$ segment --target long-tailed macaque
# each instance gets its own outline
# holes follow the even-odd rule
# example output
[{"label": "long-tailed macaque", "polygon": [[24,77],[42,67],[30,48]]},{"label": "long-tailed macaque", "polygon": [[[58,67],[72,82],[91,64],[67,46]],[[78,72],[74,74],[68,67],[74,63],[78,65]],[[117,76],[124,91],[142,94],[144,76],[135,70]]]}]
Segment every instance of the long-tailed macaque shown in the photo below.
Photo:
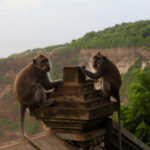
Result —
[{"label": "long-tailed macaque", "polygon": [[48,77],[48,74],[51,68],[50,67],[49,61],[47,57],[42,54],[39,54],[33,59],[31,63],[26,66],[16,77],[14,84],[14,93],[16,98],[20,105],[20,121],[21,131],[24,138],[27,139],[30,144],[38,150],[40,150],[40,148],[33,143],[29,137],[25,134],[24,125],[25,114],[26,108],[29,108],[31,110],[42,107],[47,107],[53,105],[54,101],[55,100],[47,100],[46,98],[46,94],[45,90],[56,88],[61,84],[64,83],[60,80],[53,82],[51,82]]},{"label": "long-tailed macaque", "polygon": [[93,56],[92,62],[92,66],[95,71],[95,73],[93,73],[89,71],[82,67],[78,67],[79,70],[85,75],[86,75],[91,78],[97,80],[101,78],[102,78],[102,95],[106,98],[110,99],[111,96],[115,98],[117,101],[118,116],[119,132],[119,142],[120,150],[122,150],[121,134],[120,119],[120,98],[119,91],[121,84],[121,77],[119,72],[116,66],[108,59],[99,52],[97,54]]}]

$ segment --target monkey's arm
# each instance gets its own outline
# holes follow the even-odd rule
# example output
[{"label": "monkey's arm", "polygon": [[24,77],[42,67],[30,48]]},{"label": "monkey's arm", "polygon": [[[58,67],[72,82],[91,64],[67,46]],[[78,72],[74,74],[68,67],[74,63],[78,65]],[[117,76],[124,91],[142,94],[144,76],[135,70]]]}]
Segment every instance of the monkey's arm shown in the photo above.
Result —
[{"label": "monkey's arm", "polygon": [[63,81],[62,80],[58,80],[53,82],[51,82],[47,79],[46,79],[42,81],[42,84],[46,90],[53,89],[53,88],[57,88],[58,86],[63,84]]},{"label": "monkey's arm", "polygon": [[50,82],[51,86],[51,88],[55,88],[58,87],[58,86],[63,84],[63,81],[61,80],[56,80],[58,81]]},{"label": "monkey's arm", "polygon": [[93,73],[81,67],[77,67],[83,74],[91,78],[96,80],[102,76],[102,73],[100,71],[96,73]]}]

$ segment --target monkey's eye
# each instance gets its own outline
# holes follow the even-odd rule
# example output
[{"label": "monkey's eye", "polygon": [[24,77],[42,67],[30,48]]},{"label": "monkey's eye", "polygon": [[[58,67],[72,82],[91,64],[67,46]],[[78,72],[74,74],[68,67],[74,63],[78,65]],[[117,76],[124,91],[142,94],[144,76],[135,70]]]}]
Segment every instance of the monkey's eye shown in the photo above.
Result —
[{"label": "monkey's eye", "polygon": [[48,62],[48,59],[44,59],[43,58],[42,63],[44,63]]}]

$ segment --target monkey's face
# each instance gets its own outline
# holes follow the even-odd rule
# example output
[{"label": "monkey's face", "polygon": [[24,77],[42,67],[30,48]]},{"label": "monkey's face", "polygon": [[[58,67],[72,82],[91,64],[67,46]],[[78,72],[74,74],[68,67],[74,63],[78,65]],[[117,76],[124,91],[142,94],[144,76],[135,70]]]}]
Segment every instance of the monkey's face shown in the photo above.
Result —
[{"label": "monkey's face", "polygon": [[94,56],[93,57],[92,65],[95,70],[96,70],[100,69],[106,59],[106,57],[102,55],[99,53]]},{"label": "monkey's face", "polygon": [[50,70],[50,64],[48,59],[44,56],[42,57],[38,57],[40,58],[33,59],[33,64],[41,70],[45,72],[49,72]]},{"label": "monkey's face", "polygon": [[46,72],[49,72],[50,71],[50,67],[49,60],[47,58],[43,58],[45,59],[42,59],[40,63],[41,65],[41,69]]}]

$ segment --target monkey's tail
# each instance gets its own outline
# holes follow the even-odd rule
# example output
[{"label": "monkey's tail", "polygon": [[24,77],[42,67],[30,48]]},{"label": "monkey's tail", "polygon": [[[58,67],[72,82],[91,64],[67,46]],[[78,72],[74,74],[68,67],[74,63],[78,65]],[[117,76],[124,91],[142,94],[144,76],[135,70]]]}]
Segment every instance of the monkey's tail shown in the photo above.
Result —
[{"label": "monkey's tail", "polygon": [[30,145],[32,146],[37,150],[43,150],[41,149],[35,144],[33,142],[26,134],[25,136],[24,124],[24,120],[25,116],[26,106],[21,104],[20,105],[20,122],[21,130],[23,138],[27,140]]},{"label": "monkey's tail", "polygon": [[121,120],[120,115],[121,117],[120,112],[120,96],[117,100],[117,104],[118,114],[118,126],[119,140],[119,149],[122,150],[122,145],[121,132]]},{"label": "monkey's tail", "polygon": [[40,148],[35,144],[33,142],[28,136],[24,135],[24,139],[26,139],[31,146],[32,146],[37,150],[43,150]]}]

